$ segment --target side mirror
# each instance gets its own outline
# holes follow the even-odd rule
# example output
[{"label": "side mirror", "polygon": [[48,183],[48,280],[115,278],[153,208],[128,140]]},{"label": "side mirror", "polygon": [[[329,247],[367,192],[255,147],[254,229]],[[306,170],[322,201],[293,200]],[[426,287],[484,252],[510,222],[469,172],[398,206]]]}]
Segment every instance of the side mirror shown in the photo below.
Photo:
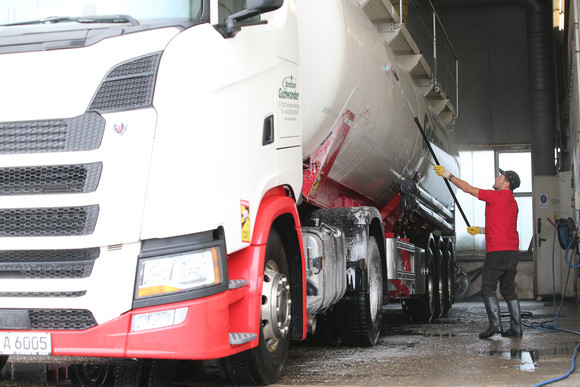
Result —
[{"label": "side mirror", "polygon": [[247,0],[246,5],[248,10],[258,10],[262,13],[273,11],[280,8],[283,4],[283,0]]},{"label": "side mirror", "polygon": [[241,21],[260,14],[270,12],[279,9],[283,4],[284,0],[247,0],[246,5],[246,9],[233,14],[226,18],[224,27],[218,28],[218,31],[226,38],[234,37],[242,28],[237,23]]}]

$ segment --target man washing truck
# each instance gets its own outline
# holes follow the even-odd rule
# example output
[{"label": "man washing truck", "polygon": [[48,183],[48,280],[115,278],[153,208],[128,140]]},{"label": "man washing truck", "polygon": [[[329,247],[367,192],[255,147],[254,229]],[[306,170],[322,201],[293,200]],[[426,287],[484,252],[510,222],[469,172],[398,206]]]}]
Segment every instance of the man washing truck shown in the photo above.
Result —
[{"label": "man washing truck", "polygon": [[[517,226],[518,207],[513,195],[513,190],[520,186],[520,178],[516,172],[499,170],[499,175],[495,180],[492,190],[483,190],[475,187],[453,175],[440,165],[435,165],[434,169],[438,175],[447,179],[463,191],[485,202],[485,227],[468,227],[468,232],[472,235],[485,234],[486,240],[486,254],[483,268],[481,289],[490,325],[487,330],[479,335],[480,338],[488,338],[498,333],[508,337],[522,337],[520,308],[515,286],[515,279],[517,272],[519,241]],[[500,320],[500,308],[496,293],[496,288],[499,281],[500,287],[500,292],[506,301],[510,314],[510,328],[504,332]]]},{"label": "man washing truck", "polygon": [[114,374],[114,384],[158,382],[161,369],[173,367],[178,360],[216,359],[226,378],[238,384],[270,384],[281,376],[291,340],[304,340],[308,334],[354,346],[376,345],[386,303],[399,303],[414,321],[431,321],[448,312],[453,302],[454,220],[451,194],[430,167],[432,159],[414,122],[418,116],[439,160],[458,174],[458,153],[447,125],[455,118],[447,98],[439,101],[421,53],[408,57],[415,45],[388,1],[341,0],[106,0],[44,1],[10,0],[0,2],[0,171],[2,185],[0,207],[0,356],[25,355],[71,357],[79,361],[79,384],[89,384],[92,373]]}]

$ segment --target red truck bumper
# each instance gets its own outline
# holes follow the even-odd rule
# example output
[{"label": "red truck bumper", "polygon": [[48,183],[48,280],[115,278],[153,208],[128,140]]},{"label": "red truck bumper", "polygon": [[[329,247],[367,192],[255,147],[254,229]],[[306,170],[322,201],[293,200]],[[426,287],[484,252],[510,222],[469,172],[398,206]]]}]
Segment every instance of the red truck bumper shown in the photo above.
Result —
[{"label": "red truck bumper", "polygon": [[[188,359],[208,359],[219,358],[237,353],[257,345],[258,339],[239,345],[229,345],[229,335],[232,331],[230,320],[231,306],[244,297],[244,288],[227,290],[223,293],[201,299],[154,307],[137,309],[129,312],[114,320],[83,331],[51,331],[52,355],[145,358]],[[130,333],[132,315],[181,308],[188,308],[184,323],[172,326]]]}]

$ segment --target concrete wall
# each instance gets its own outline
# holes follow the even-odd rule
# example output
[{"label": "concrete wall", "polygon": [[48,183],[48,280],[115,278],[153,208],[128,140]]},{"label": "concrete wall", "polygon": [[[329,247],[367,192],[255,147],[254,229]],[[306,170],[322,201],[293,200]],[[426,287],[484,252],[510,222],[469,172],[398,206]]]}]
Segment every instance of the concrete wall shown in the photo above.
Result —
[{"label": "concrete wall", "polygon": [[[473,253],[459,252],[456,256],[457,265],[470,275],[470,284],[469,289],[463,300],[481,300],[481,295],[480,291],[481,285],[481,269],[483,265],[483,257],[484,253],[478,252]],[[534,299],[533,266],[533,262],[530,255],[523,253],[518,264],[518,273],[516,278],[518,298],[522,300],[530,300]],[[498,284],[497,295],[501,299]]]},{"label": "concrete wall", "polygon": [[[455,126],[455,141],[460,146],[486,146],[518,144],[530,144],[530,116],[527,55],[526,13],[523,7],[509,1],[504,5],[470,6],[467,0],[463,6],[448,6],[437,10],[459,60],[459,114]],[[408,28],[426,57],[432,56],[432,22],[428,9],[412,2],[409,9]],[[454,74],[454,69],[446,68],[449,64],[442,52],[438,52],[438,73],[447,94],[454,95],[453,82],[448,78]],[[443,36],[438,36],[440,43]]]}]

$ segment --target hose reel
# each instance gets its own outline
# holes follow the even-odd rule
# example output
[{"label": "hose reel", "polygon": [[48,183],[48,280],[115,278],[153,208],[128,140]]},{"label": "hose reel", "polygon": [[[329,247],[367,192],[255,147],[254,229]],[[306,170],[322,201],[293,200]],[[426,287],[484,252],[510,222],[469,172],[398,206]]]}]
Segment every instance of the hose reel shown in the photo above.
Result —
[{"label": "hose reel", "polygon": [[556,224],[557,232],[559,243],[562,249],[566,250],[570,248],[574,249],[576,244],[572,242],[577,239],[575,235],[576,235],[576,226],[574,220],[569,217],[566,219],[557,219]]}]

